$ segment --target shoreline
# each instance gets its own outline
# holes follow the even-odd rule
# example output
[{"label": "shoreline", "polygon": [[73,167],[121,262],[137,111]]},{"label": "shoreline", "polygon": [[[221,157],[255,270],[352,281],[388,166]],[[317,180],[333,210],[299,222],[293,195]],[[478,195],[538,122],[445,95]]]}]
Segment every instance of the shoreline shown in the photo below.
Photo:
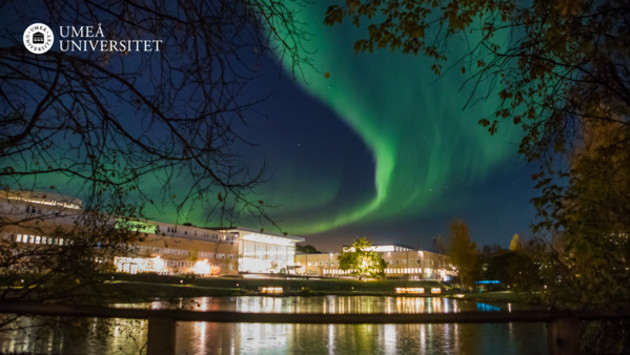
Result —
[{"label": "shoreline", "polygon": [[[363,281],[342,279],[290,279],[205,278],[150,275],[114,275],[108,280],[97,288],[97,293],[118,302],[140,302],[158,299],[168,299],[202,297],[228,297],[251,296],[276,297],[345,296],[380,296],[403,297],[441,297],[480,302],[514,303],[523,304],[535,304],[525,292],[498,291],[479,293],[464,293],[447,285],[434,281],[378,280]],[[424,289],[422,293],[397,293],[395,288],[407,288]],[[271,293],[263,292],[263,288],[281,288],[280,293]],[[440,293],[435,294],[431,293],[431,288],[440,288]]]}]

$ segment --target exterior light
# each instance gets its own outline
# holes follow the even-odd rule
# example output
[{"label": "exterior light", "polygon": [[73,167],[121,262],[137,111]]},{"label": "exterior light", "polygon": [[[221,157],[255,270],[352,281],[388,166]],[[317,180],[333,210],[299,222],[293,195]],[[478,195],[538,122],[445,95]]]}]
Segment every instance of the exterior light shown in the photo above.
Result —
[{"label": "exterior light", "polygon": [[211,267],[208,263],[206,259],[202,261],[197,261],[194,267],[191,268],[191,271],[195,274],[202,275],[206,275],[211,274]]},{"label": "exterior light", "polygon": [[282,294],[283,292],[283,288],[281,287],[260,287],[259,289],[260,293],[269,294]]},{"label": "exterior light", "polygon": [[395,293],[398,294],[423,294],[425,290],[423,289],[425,288],[415,287],[398,287],[396,288],[395,289]]}]

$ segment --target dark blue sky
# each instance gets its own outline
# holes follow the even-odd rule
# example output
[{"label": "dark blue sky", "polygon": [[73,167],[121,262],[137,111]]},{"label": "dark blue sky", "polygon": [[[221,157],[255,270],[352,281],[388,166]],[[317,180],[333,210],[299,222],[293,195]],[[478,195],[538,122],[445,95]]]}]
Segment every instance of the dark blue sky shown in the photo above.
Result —
[{"label": "dark blue sky", "polygon": [[[260,66],[261,76],[254,84],[254,90],[273,90],[275,94],[259,107],[268,119],[253,118],[246,136],[260,145],[247,153],[256,165],[264,156],[270,180],[261,189],[261,198],[279,207],[269,211],[288,233],[307,237],[307,242],[325,250],[333,250],[359,236],[365,236],[377,243],[400,243],[427,249],[436,235],[448,236],[448,226],[454,219],[463,219],[470,227],[472,238],[480,245],[497,243],[507,247],[514,232],[526,238],[535,213],[528,201],[535,193],[531,176],[535,170],[518,155],[519,132],[508,124],[501,127],[499,134],[492,136],[476,122],[496,108],[498,89],[481,85],[479,92],[491,94],[463,110],[472,90],[463,84],[467,77],[455,69],[437,77],[431,71],[431,62],[422,56],[404,56],[387,50],[369,54],[355,54],[352,47],[357,34],[351,26],[326,27],[322,24],[325,6],[303,8],[299,15],[311,36],[306,43],[313,65],[303,67],[297,78],[278,74],[279,67],[290,68],[291,62],[278,63],[271,58]],[[455,42],[451,55],[456,58],[459,53]]]},{"label": "dark blue sky", "polygon": [[[265,165],[266,181],[250,196],[252,200],[264,200],[267,212],[288,234],[307,237],[307,243],[324,250],[336,250],[356,237],[365,236],[377,243],[398,243],[430,250],[432,238],[440,234],[447,238],[449,222],[462,218],[470,227],[472,238],[479,245],[499,243],[506,248],[514,232],[526,238],[535,213],[528,200],[535,194],[530,176],[534,171],[517,153],[519,132],[508,124],[501,127],[499,134],[492,136],[476,122],[493,111],[498,102],[497,89],[481,85],[478,92],[490,94],[464,110],[472,89],[462,84],[468,78],[458,70],[447,71],[437,78],[431,70],[431,61],[421,56],[406,56],[386,50],[368,54],[355,54],[352,47],[358,33],[348,24],[332,27],[323,26],[325,5],[309,5],[296,14],[310,36],[304,43],[304,51],[310,58],[312,65],[303,65],[294,77],[289,74],[292,64],[286,57],[282,62],[271,53],[260,58],[252,54],[257,72],[243,95],[253,98],[269,97],[244,115],[249,125],[236,128],[239,134],[254,145],[238,144],[233,148],[253,171]],[[158,210],[147,208],[148,218],[170,222],[190,221],[198,225],[217,226],[205,209],[193,208],[183,217],[174,215],[173,209]],[[255,217],[243,216],[236,224],[246,227],[275,231],[273,227]],[[72,186],[60,182],[58,192],[73,195],[78,193]],[[14,34],[17,42],[22,29],[14,23],[4,31]],[[454,59],[463,53],[455,43],[450,54]],[[139,123],[132,116],[127,124]],[[14,40],[4,35],[3,42]]]},{"label": "dark blue sky", "polygon": [[[344,119],[324,102],[306,91],[299,82],[285,75],[279,78],[276,67],[270,65],[263,68],[270,73],[262,76],[261,91],[265,85],[274,88],[274,94],[259,107],[268,117],[253,116],[245,135],[250,141],[258,143],[258,147],[249,147],[243,150],[253,166],[265,160],[269,180],[260,187],[260,197],[279,207],[268,211],[288,233],[305,236],[308,243],[325,250],[334,250],[360,236],[365,236],[377,243],[400,243],[426,249],[431,248],[431,239],[440,234],[448,238],[448,226],[454,219],[462,219],[469,225],[473,239],[480,245],[497,243],[507,247],[514,232],[526,238],[535,212],[528,202],[535,192],[531,176],[534,171],[516,152],[516,144],[502,142],[486,133],[480,144],[496,145],[496,149],[513,152],[506,158],[479,173],[484,177],[469,177],[455,168],[449,172],[450,161],[440,158],[428,165],[438,169],[445,169],[441,194],[415,212],[398,211],[383,217],[372,215],[329,228],[325,226],[325,221],[334,221],[336,216],[345,214],[371,202],[376,194],[375,179],[376,158],[370,148]],[[416,151],[403,151],[399,154],[422,157],[425,153],[420,149],[427,144],[423,142]],[[412,174],[421,168],[413,166],[398,166],[401,174]],[[422,116],[401,118],[391,117],[392,123],[400,119],[421,120]],[[470,124],[473,130],[477,124],[471,117]],[[406,147],[414,148],[413,137]],[[309,227],[314,225],[317,230],[309,234]],[[396,99],[396,93],[388,93],[388,97]],[[405,194],[393,188],[395,194]],[[422,181],[418,181],[418,188],[422,188]],[[404,134],[399,139],[409,140]],[[488,162],[478,162],[482,167]]]}]

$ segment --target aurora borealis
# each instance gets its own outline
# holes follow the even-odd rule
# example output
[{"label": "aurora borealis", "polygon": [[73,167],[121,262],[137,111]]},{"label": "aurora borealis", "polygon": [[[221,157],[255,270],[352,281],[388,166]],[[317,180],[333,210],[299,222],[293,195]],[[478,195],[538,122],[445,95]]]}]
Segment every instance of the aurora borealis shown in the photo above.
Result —
[{"label": "aurora borealis", "polygon": [[[457,70],[449,71],[438,78],[431,71],[430,61],[422,57],[393,54],[388,50],[355,55],[352,49],[356,35],[350,25],[327,27],[323,24],[324,7],[309,6],[299,14],[312,35],[306,45],[314,66],[303,66],[294,83],[289,80],[283,84],[302,88],[301,95],[310,95],[312,99],[302,105],[324,106],[331,111],[320,113],[342,121],[349,127],[346,137],[364,146],[364,156],[358,157],[339,143],[337,152],[326,149],[303,158],[310,161],[295,161],[290,154],[291,147],[281,150],[285,157],[275,155],[268,158],[273,178],[267,185],[263,197],[280,207],[274,212],[281,216],[281,224],[289,233],[301,235],[326,232],[333,234],[336,227],[351,233],[355,227],[364,234],[368,225],[379,225],[388,231],[388,240],[394,242],[402,221],[429,218],[461,218],[457,211],[476,208],[474,198],[495,199],[501,191],[484,191],[484,198],[479,194],[485,183],[508,170],[515,172],[525,165],[516,154],[518,135],[512,127],[502,127],[498,135],[492,136],[476,122],[495,108],[497,101],[490,99],[463,109],[470,94],[470,88],[461,86],[466,77]],[[313,108],[302,106],[286,109],[290,113],[275,111],[279,116],[293,114],[293,120],[301,120],[306,115],[313,120],[323,120],[314,114],[307,114]],[[289,95],[279,101],[284,105],[295,105],[295,98]],[[335,141],[320,136],[317,144],[325,145]],[[354,194],[348,193],[341,186],[355,186]],[[514,232],[522,232],[526,226],[514,226]],[[328,161],[318,161],[322,155],[330,157]],[[289,70],[291,63],[285,60],[283,64]],[[423,245],[432,237],[424,235]],[[364,161],[360,167],[356,167],[356,160]],[[346,236],[347,242],[356,235]],[[313,134],[323,134],[309,128]],[[266,112],[273,118],[274,112]]]},{"label": "aurora borealis", "polygon": [[[422,56],[395,54],[388,50],[357,54],[352,49],[358,32],[348,24],[332,27],[324,26],[325,5],[313,4],[293,9],[308,36],[303,43],[303,54],[310,58],[312,65],[302,64],[295,76],[291,76],[292,62],[269,51],[260,58],[256,47],[242,59],[258,69],[243,96],[265,99],[245,113],[247,124],[231,127],[252,146],[236,141],[233,149],[243,163],[254,172],[265,166],[265,177],[249,196],[251,201],[264,201],[266,212],[282,229],[277,229],[259,216],[241,214],[239,220],[229,221],[234,225],[307,237],[307,242],[325,250],[333,250],[359,236],[365,236],[377,243],[401,243],[430,250],[432,238],[439,234],[446,236],[449,222],[460,218],[465,220],[479,245],[497,243],[506,246],[514,233],[525,234],[534,215],[528,201],[533,195],[530,169],[516,152],[520,140],[515,128],[505,125],[492,137],[477,121],[492,111],[497,103],[494,93],[464,108],[472,86],[463,84],[467,78],[460,70],[451,68],[438,77],[431,71],[431,62]],[[156,172],[155,176],[143,177],[142,188],[156,203],[147,203],[145,214],[148,219],[173,223],[189,222],[199,226],[217,226],[223,224],[209,208],[203,208],[192,200],[182,202],[187,193],[187,175]],[[85,191],[64,176],[51,174],[32,183],[40,191],[55,185],[58,193],[84,198]],[[139,130],[146,129],[134,113],[128,110],[118,118],[126,125]],[[216,201],[215,191],[206,201]],[[24,29],[15,27],[10,32],[20,33]],[[179,203],[185,206],[178,212],[175,206]],[[458,58],[456,50],[450,57]]]}]

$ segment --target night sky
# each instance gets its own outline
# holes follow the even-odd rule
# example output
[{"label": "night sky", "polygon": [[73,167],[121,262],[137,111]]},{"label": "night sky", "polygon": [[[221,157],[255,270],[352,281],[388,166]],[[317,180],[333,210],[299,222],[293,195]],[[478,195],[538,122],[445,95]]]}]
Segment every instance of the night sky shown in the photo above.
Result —
[{"label": "night sky", "polygon": [[[431,62],[422,56],[406,56],[385,50],[369,54],[355,54],[352,46],[358,35],[351,25],[328,27],[323,24],[324,6],[312,6],[301,10],[300,17],[311,36],[305,44],[313,65],[302,67],[295,80],[290,76],[291,62],[284,60],[285,74],[279,75],[275,59],[261,66],[262,77],[256,84],[263,90],[271,88],[276,92],[260,109],[269,117],[265,120],[255,120],[246,136],[259,143],[252,162],[265,158],[270,180],[262,188],[261,199],[278,207],[270,212],[288,233],[307,237],[307,242],[326,250],[334,249],[358,236],[365,236],[377,243],[398,243],[429,249],[432,238],[440,234],[447,238],[449,222],[463,218],[471,228],[472,238],[480,245],[498,243],[506,247],[515,232],[526,238],[534,213],[528,202],[535,192],[531,180],[532,168],[516,153],[520,136],[513,127],[503,125],[498,135],[492,136],[476,122],[493,110],[497,102],[493,91],[490,99],[478,101],[463,110],[470,95],[470,86],[461,87],[466,77],[457,69],[448,71],[438,78],[431,70]],[[489,90],[482,85],[480,92]]]},{"label": "night sky", "polygon": [[[534,212],[528,201],[535,193],[530,176],[534,171],[517,152],[520,137],[517,130],[507,124],[501,127],[498,135],[492,136],[477,122],[496,107],[498,89],[463,109],[470,96],[471,85],[463,86],[466,77],[456,66],[437,77],[431,70],[431,61],[421,56],[406,56],[386,50],[356,55],[352,45],[359,34],[348,24],[332,27],[323,25],[325,6],[315,5],[300,9],[298,16],[311,36],[303,43],[313,65],[301,65],[294,78],[291,74],[291,61],[277,59],[272,52],[256,63],[258,71],[246,94],[254,98],[269,96],[246,116],[249,125],[236,128],[239,134],[254,145],[240,144],[233,148],[253,171],[265,166],[266,180],[250,198],[264,201],[268,213],[288,234],[306,237],[306,243],[325,251],[334,251],[362,235],[377,243],[397,243],[430,250],[432,238],[440,234],[447,238],[449,222],[462,218],[470,227],[472,238],[480,246],[497,243],[507,248],[514,232],[527,239]],[[148,206],[147,218],[174,223],[191,222],[200,226],[218,226],[205,210],[194,207],[177,216],[172,207],[158,209]],[[259,218],[243,216],[235,225],[275,232],[280,231]],[[59,183],[58,193],[82,196],[69,184]],[[147,190],[151,190],[156,181],[146,181]],[[451,58],[460,56],[454,45]],[[482,84],[478,92],[489,92]],[[21,33],[22,29],[12,28],[12,32]]]}]

